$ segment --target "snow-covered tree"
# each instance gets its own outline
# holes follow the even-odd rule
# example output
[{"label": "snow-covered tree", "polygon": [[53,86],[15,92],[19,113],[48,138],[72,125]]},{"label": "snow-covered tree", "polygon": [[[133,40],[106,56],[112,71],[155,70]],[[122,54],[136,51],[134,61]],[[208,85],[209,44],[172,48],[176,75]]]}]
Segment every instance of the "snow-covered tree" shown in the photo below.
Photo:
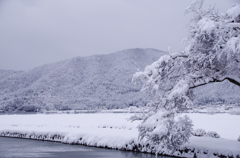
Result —
[{"label": "snow-covered tree", "polygon": [[[143,83],[142,92],[148,96],[149,104],[149,113],[139,116],[133,116],[131,120],[140,119],[144,120],[139,126],[139,139],[146,139],[149,143],[153,145],[157,152],[162,152],[164,148],[172,150],[187,142],[192,129],[192,124],[190,119],[186,116],[177,120],[176,117],[179,113],[192,106],[192,89],[213,82],[221,82],[225,80],[228,80],[234,84],[240,86],[240,5],[235,5],[225,13],[219,14],[212,7],[206,10],[202,9],[203,1],[205,0],[196,0],[187,8],[186,12],[193,14],[189,29],[189,36],[188,36],[185,49],[177,53],[173,53],[169,52],[169,55],[162,56],[159,60],[155,62],[151,65],[146,67],[144,71],[136,73],[133,77],[134,83]],[[160,111],[165,111],[162,113],[158,112]]]}]

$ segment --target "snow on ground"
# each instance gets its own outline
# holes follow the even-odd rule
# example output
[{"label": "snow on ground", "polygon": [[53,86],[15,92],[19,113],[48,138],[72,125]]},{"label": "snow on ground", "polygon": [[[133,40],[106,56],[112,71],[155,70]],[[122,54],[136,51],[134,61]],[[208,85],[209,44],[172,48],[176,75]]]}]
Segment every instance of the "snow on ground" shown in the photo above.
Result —
[{"label": "snow on ground", "polygon": [[[0,135],[13,136],[21,133],[26,138],[43,139],[43,137],[35,137],[38,136],[54,136],[55,134],[55,141],[59,141],[67,143],[76,143],[94,146],[114,148],[121,149],[134,150],[134,146],[138,143],[137,139],[138,135],[137,125],[141,122],[137,121],[133,122],[126,120],[134,114],[126,113],[96,113],[92,114],[60,114],[48,115],[44,114],[28,115],[0,115]],[[188,149],[195,150],[199,150],[199,152],[212,153],[216,153],[220,155],[240,155],[240,142],[236,140],[240,134],[240,128],[239,124],[240,120],[240,115],[218,114],[213,115],[203,114],[197,114],[189,113],[188,115],[193,121],[194,125],[194,129],[201,128],[207,131],[214,131],[218,133],[221,138],[197,137],[191,136],[190,143],[185,145]],[[50,137],[44,139],[50,141]]]},{"label": "snow on ground", "polygon": [[240,121],[240,115],[230,115],[225,113],[223,114],[217,114],[211,115],[207,114],[189,113],[190,114],[186,114],[193,120],[194,128],[193,126],[194,129],[201,128],[207,131],[213,131],[217,132],[220,136],[222,138],[236,140],[240,135],[240,125],[239,127]]},{"label": "snow on ground", "polygon": [[43,114],[29,115],[0,115],[0,125],[3,126],[9,126],[16,125],[20,127],[25,126],[30,126],[37,127],[35,126],[61,127],[62,129],[67,128],[79,128],[84,129],[82,128],[90,127],[94,129],[97,128],[103,128],[106,126],[114,128],[121,128],[125,129],[136,128],[139,123],[138,121],[131,123],[130,121],[126,120],[131,117],[133,114],[123,113],[120,114],[116,113],[94,113],[90,114],[59,114],[47,115]]}]

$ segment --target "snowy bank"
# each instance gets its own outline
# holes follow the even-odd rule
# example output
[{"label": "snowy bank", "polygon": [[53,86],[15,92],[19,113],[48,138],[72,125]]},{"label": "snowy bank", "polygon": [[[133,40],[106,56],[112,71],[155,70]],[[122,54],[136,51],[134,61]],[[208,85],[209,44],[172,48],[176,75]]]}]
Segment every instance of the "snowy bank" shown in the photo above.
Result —
[{"label": "snowy bank", "polygon": [[[133,114],[121,113],[123,114],[99,113],[93,114],[75,114],[37,115],[0,115],[0,136],[15,137],[53,141],[72,144],[78,144],[123,150],[129,150],[145,152],[152,152],[151,147],[144,145],[138,141],[138,131],[136,127],[140,123],[136,121],[132,123],[126,120]],[[225,114],[212,115],[200,114],[188,114],[193,120],[194,124],[194,128],[202,128],[206,130],[212,130],[217,132],[222,137],[220,138],[198,137],[192,136],[189,143],[183,146],[174,153],[168,152],[164,154],[182,157],[193,157],[194,155],[201,156],[220,156],[240,157],[240,142],[236,140],[240,134],[240,127],[238,125],[240,121],[240,115],[236,116]]]}]

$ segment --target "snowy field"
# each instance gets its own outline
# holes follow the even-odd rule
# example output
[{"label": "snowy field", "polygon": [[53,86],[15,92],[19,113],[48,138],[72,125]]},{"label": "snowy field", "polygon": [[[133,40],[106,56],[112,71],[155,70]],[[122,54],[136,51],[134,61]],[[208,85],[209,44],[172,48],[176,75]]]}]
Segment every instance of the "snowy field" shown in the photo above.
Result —
[{"label": "snowy field", "polygon": [[[28,115],[0,115],[0,134],[3,136],[8,136],[21,137],[35,139],[41,139],[58,141],[66,143],[72,143],[83,144],[93,146],[113,148],[117,149],[134,150],[137,144],[139,143],[137,138],[138,134],[137,126],[140,122],[137,121],[133,122],[128,121],[128,118],[134,114],[128,113],[96,113],[92,114],[58,114],[48,115],[44,114]],[[200,153],[203,152],[210,154],[214,153],[220,155],[240,155],[240,141],[236,141],[240,135],[240,115],[218,114],[213,115],[203,114],[198,114],[187,114],[193,121],[195,129],[201,128],[207,131],[216,131],[220,136],[220,138],[198,137],[192,136],[190,139],[190,143],[184,146],[192,150],[197,149]]]}]

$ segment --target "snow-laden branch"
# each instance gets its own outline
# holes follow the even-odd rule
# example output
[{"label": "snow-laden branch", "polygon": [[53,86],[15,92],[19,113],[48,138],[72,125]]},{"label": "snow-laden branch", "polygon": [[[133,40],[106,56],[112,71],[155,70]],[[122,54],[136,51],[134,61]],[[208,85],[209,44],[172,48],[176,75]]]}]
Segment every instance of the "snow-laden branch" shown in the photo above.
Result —
[{"label": "snow-laden branch", "polygon": [[240,82],[239,82],[236,80],[232,78],[226,77],[227,78],[219,79],[214,79],[208,82],[204,82],[196,84],[194,84],[194,85],[189,87],[189,89],[192,89],[203,86],[204,85],[211,83],[223,82],[223,81],[227,80],[232,83],[240,87]]}]

